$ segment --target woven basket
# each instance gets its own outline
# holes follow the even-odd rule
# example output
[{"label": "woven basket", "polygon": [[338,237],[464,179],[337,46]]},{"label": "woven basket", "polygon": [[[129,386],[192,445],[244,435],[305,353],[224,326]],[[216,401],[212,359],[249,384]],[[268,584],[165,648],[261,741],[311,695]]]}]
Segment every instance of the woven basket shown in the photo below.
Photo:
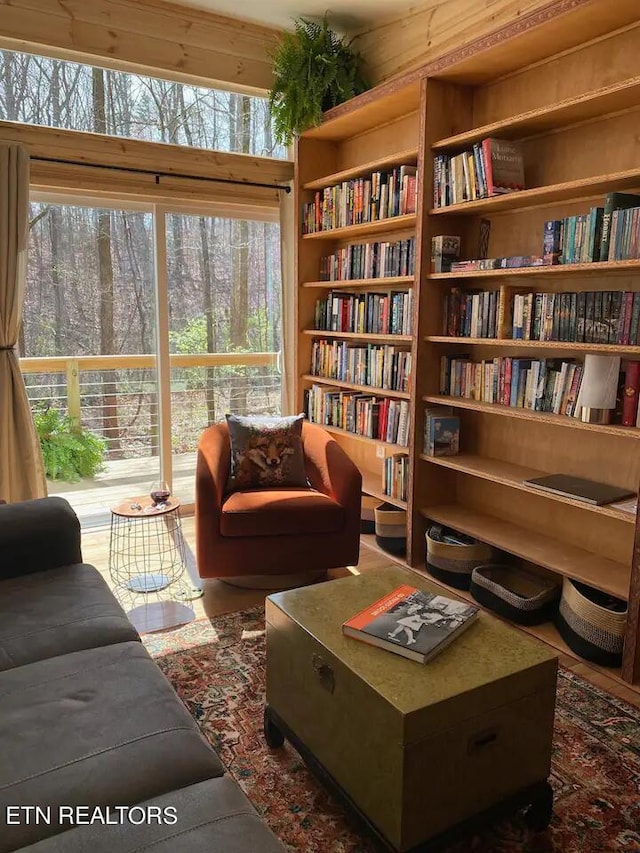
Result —
[{"label": "woven basket", "polygon": [[491,564],[474,567],[471,577],[470,592],[479,603],[511,621],[524,625],[534,625],[551,620],[556,612],[561,589],[558,583],[515,566]]},{"label": "woven basket", "polygon": [[[438,525],[432,525],[426,534],[427,549],[426,560],[426,568],[432,576],[456,588],[468,590],[470,586],[472,572],[475,567],[486,563],[491,560],[493,553],[489,545]],[[451,534],[466,544],[454,544],[446,541],[447,536]]]},{"label": "woven basket", "polygon": [[363,494],[361,505],[361,513],[360,532],[364,534],[375,534],[375,516],[374,512],[376,508],[380,506],[380,500]]},{"label": "woven basket", "polygon": [[627,616],[627,606],[626,602],[583,584],[564,578],[561,601],[555,621],[559,632],[569,647],[583,658],[604,666],[619,666],[622,660],[623,642]]},{"label": "woven basket", "polygon": [[391,554],[402,556],[406,554],[407,535],[406,530],[407,515],[406,511],[385,502],[374,509],[376,542],[379,546]]}]

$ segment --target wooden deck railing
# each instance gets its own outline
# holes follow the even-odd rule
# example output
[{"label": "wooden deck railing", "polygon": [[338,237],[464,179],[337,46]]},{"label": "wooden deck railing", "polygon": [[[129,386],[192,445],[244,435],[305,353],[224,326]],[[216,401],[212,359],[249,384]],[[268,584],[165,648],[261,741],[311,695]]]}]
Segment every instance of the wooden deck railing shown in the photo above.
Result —
[{"label": "wooden deck railing", "polygon": [[[80,426],[82,407],[82,373],[122,370],[147,370],[156,368],[156,359],[154,355],[138,354],[119,354],[117,355],[93,355],[20,358],[20,367],[23,374],[52,375],[60,375],[62,379],[61,385],[66,385],[67,413],[75,425]],[[278,352],[252,352],[250,353],[236,353],[170,354],[170,368],[276,367],[278,362]]]}]

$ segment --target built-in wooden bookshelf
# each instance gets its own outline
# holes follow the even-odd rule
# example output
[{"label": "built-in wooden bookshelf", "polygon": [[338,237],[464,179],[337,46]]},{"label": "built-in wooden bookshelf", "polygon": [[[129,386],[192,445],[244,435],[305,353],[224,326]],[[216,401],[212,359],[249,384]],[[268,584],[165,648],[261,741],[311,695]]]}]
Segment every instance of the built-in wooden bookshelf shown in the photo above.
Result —
[{"label": "built-in wooden bookshelf", "polygon": [[[586,423],[573,417],[442,395],[440,377],[441,356],[470,352],[474,361],[499,357],[581,359],[588,353],[616,355],[640,361],[640,345],[510,339],[509,304],[515,292],[640,291],[640,259],[448,273],[430,272],[431,240],[436,235],[460,235],[462,260],[478,258],[481,219],[490,221],[489,257],[541,254],[544,221],[584,213],[613,191],[640,192],[640,166],[634,141],[640,112],[640,76],[624,76],[640,48],[640,22],[614,32],[611,15],[597,40],[529,64],[524,50],[513,72],[465,76],[464,64],[439,78],[411,76],[381,87],[378,102],[375,90],[327,115],[325,123],[301,136],[297,148],[298,405],[304,405],[304,393],[313,383],[411,400],[409,496],[406,504],[383,497],[381,474],[384,457],[398,451],[398,447],[333,429],[334,436],[364,472],[364,492],[408,509],[408,566],[425,571],[425,533],[432,522],[444,524],[485,541],[535,568],[580,581],[629,602],[623,667],[613,674],[629,683],[640,683],[640,572],[634,542],[637,517],[612,506],[596,506],[531,488],[523,480],[549,473],[568,473],[637,491],[640,480],[640,428]],[[405,394],[312,376],[309,372],[312,341],[322,337],[378,343],[391,339],[408,348],[409,336],[353,335],[314,329],[315,300],[336,289],[367,290],[413,288],[412,382]],[[417,164],[419,178],[417,213],[303,236],[300,208],[320,189],[384,168]],[[490,136],[520,141],[524,152],[526,190],[434,208],[433,159],[439,153],[457,153]],[[320,281],[320,259],[347,244],[409,237],[416,238],[415,269],[409,277]],[[495,338],[453,337],[443,333],[444,296],[449,286],[465,290],[500,290],[500,320]],[[449,405],[460,418],[460,455],[453,457],[425,457],[422,442],[426,405]],[[527,630],[563,651],[568,650],[552,624]],[[566,13],[562,25],[571,28],[571,13]],[[620,59],[612,69],[609,59],[613,54]]]}]

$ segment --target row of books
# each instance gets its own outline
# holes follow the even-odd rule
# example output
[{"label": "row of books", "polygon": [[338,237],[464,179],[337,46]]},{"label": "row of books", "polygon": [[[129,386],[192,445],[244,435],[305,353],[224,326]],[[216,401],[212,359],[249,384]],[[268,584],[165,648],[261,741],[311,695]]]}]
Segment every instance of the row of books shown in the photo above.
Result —
[{"label": "row of books", "polygon": [[303,205],[303,235],[352,225],[372,222],[400,215],[415,213],[417,197],[417,167],[412,165],[402,165],[388,171],[375,171],[371,176],[351,179],[315,192],[313,201]]},{"label": "row of books", "polygon": [[443,356],[441,363],[441,394],[536,411],[579,417],[581,413],[577,409],[577,400],[583,373],[583,365],[570,360],[512,358],[508,357],[478,362],[473,362],[465,356]]},{"label": "row of books", "polygon": [[389,398],[378,398],[372,395],[336,390],[314,384],[306,393],[305,410],[308,418],[311,422],[326,426],[333,426],[355,434],[397,445],[408,446],[409,440],[409,403],[405,400],[400,401]]},{"label": "row of books", "polygon": [[313,342],[311,357],[311,372],[315,376],[388,390],[408,392],[411,371],[411,353],[390,345],[355,345],[344,342],[320,339]]},{"label": "row of books", "polygon": [[349,245],[328,256],[323,256],[320,260],[320,281],[338,281],[367,278],[382,278],[392,276],[412,276],[415,270],[415,237],[403,240],[391,242],[373,242]]},{"label": "row of books", "polygon": [[573,293],[521,293],[513,296],[512,335],[513,339],[628,345],[638,345],[640,341],[640,292],[602,291]]},{"label": "row of books", "polygon": [[351,293],[339,291],[331,291],[326,298],[317,300],[315,308],[315,323],[314,328],[319,330],[355,333],[388,334],[410,335],[412,322],[412,305],[413,301],[412,290],[386,293],[367,292],[363,293]]},{"label": "row of books", "polygon": [[457,455],[459,451],[460,417],[453,415],[452,407],[434,406],[427,406],[425,410],[423,444],[423,453],[429,456],[448,456]]},{"label": "row of books", "polygon": [[409,458],[407,454],[393,454],[385,458],[384,462],[382,475],[383,479],[383,494],[390,497],[407,502],[408,484]]},{"label": "row of books", "polygon": [[453,288],[444,298],[443,325],[443,334],[452,337],[495,338],[498,332],[498,319],[500,296],[499,291],[464,291],[458,288]]},{"label": "row of books", "polygon": [[592,207],[588,213],[545,222],[543,238],[543,262],[548,265],[599,262],[631,259],[640,257],[640,194],[611,193],[606,196],[604,207]]},{"label": "row of books", "polygon": [[519,143],[509,140],[488,138],[473,145],[473,148],[455,155],[437,154],[434,158],[434,207],[438,208],[524,189],[524,171],[522,150]]}]

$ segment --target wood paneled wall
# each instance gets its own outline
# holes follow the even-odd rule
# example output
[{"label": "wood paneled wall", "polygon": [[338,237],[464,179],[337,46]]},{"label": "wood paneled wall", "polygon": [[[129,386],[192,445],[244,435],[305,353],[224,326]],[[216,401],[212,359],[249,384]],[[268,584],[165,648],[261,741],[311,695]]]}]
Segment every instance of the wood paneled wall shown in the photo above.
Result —
[{"label": "wood paneled wall", "polygon": [[374,85],[397,75],[430,62],[438,57],[456,50],[470,42],[474,42],[493,32],[549,5],[551,0],[428,0],[417,5],[402,17],[396,15],[385,22],[379,22],[357,33],[355,45],[366,61],[370,79]]},{"label": "wood paneled wall", "polygon": [[275,46],[280,30],[230,18],[158,0],[10,0],[0,0],[0,48],[36,53],[193,83],[261,95],[272,85],[272,67],[269,52]]}]

